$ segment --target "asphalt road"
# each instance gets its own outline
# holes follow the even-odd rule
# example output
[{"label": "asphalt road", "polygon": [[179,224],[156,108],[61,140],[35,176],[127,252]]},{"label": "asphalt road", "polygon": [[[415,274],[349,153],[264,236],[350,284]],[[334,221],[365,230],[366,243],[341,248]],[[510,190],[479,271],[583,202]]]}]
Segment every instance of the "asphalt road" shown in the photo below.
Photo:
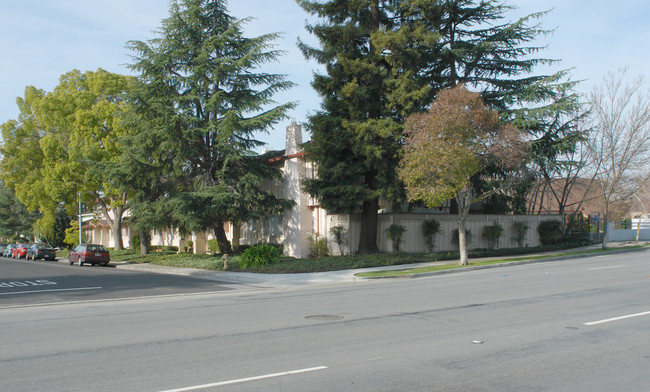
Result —
[{"label": "asphalt road", "polygon": [[0,257],[0,307],[76,301],[89,301],[164,295],[231,290],[229,285],[211,281],[179,276],[165,275],[119,270],[107,267],[85,265],[81,267],[57,262],[22,260]]},{"label": "asphalt road", "polygon": [[203,294],[20,307],[0,309],[0,390],[7,391],[489,391],[648,391],[650,377],[650,252],[644,251],[412,279],[385,280],[327,286],[219,292]]}]

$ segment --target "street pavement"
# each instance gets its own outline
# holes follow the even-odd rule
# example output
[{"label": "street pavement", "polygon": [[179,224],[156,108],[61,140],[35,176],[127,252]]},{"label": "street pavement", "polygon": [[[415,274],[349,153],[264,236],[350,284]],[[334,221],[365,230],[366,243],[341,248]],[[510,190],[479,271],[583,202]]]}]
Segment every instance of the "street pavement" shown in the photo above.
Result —
[{"label": "street pavement", "polygon": [[[25,306],[0,309],[0,391],[102,392],[151,391],[284,391],[356,391],[467,392],[534,391],[582,392],[606,391],[647,392],[650,379],[649,327],[650,299],[648,248],[638,251],[614,251],[583,256],[568,256],[566,260],[413,279],[390,279],[341,284],[316,284],[275,289],[246,289],[182,295],[138,297],[115,301],[63,302],[46,306]],[[222,284],[201,279],[90,267],[80,267],[28,262],[33,268],[46,266],[62,274],[127,276],[136,274],[153,281],[163,278],[199,284]],[[303,283],[308,275],[299,274]]]},{"label": "street pavement", "polygon": [[[310,273],[288,274],[270,274],[224,271],[215,271],[187,268],[172,267],[149,264],[134,264],[123,262],[112,262],[111,266],[119,269],[164,274],[179,275],[259,288],[276,288],[345,283],[369,280],[356,275],[365,272],[388,270],[403,270],[418,267],[453,263],[457,261],[451,261],[396,265],[379,267]],[[472,266],[463,268],[405,276],[408,278],[465,272],[480,269],[509,267],[518,265],[554,261],[569,258],[582,257],[571,253],[582,251],[601,249],[601,243],[584,247],[531,254],[470,259],[470,263],[494,259],[530,257],[547,255],[547,258],[516,261],[505,263],[482,266]],[[650,242],[609,242],[608,247],[613,252],[644,250],[646,248],[636,248],[636,246],[649,246]],[[59,262],[67,262],[67,259],[60,259]],[[583,256],[593,256],[593,254],[586,254]]]}]

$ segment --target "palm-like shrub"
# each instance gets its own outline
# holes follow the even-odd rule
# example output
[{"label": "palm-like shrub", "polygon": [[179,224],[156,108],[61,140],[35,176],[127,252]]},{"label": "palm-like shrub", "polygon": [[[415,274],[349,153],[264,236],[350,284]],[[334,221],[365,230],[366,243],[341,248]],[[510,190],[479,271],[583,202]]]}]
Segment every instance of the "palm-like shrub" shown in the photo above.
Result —
[{"label": "palm-like shrub", "polygon": [[278,248],[267,244],[258,244],[245,250],[241,256],[240,261],[240,265],[242,269],[261,267],[265,265],[277,263],[280,261],[280,252]]}]

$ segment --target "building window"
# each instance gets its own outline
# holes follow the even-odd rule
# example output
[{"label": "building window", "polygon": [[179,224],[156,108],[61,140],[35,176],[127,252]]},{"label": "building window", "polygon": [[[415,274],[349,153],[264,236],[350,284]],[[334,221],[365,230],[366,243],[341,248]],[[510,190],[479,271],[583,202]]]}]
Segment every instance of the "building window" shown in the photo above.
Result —
[{"label": "building window", "polygon": [[267,218],[268,230],[268,235],[271,236],[279,236],[282,234],[281,225],[281,216],[271,216]]},{"label": "building window", "polygon": [[247,228],[249,232],[253,232],[257,231],[256,222],[254,219],[249,219],[247,222]]}]

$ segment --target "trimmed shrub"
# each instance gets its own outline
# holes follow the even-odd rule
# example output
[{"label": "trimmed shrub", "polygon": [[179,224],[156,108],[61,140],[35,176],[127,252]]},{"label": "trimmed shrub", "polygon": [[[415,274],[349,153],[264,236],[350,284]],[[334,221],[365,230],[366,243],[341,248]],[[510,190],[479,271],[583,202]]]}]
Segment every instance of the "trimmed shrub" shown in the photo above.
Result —
[{"label": "trimmed shrub", "polygon": [[439,233],[440,229],[440,224],[437,220],[433,219],[425,219],[422,224],[422,233],[425,239],[429,252],[433,251],[435,247],[435,236]]},{"label": "trimmed shrub", "polygon": [[540,243],[543,245],[550,245],[554,244],[563,239],[563,231],[562,222],[555,220],[546,220],[539,223],[537,230],[540,238]]},{"label": "trimmed shrub", "polygon": [[242,269],[262,267],[269,264],[274,264],[280,262],[280,252],[277,247],[267,244],[258,244],[246,249],[240,257],[240,266]]},{"label": "trimmed shrub", "polygon": [[193,245],[194,245],[192,240],[188,240],[185,247],[185,251],[188,253],[193,253]]},{"label": "trimmed shrub", "polygon": [[488,247],[491,249],[495,249],[499,247],[499,241],[500,237],[502,237],[504,230],[502,226],[496,223],[493,225],[484,226],[482,236],[488,243]]},{"label": "trimmed shrub", "polygon": [[406,231],[406,227],[398,223],[392,223],[385,231],[387,238],[391,240],[393,244],[393,249],[397,252],[399,252],[400,244],[402,240],[403,235]]},{"label": "trimmed shrub", "polygon": [[334,238],[335,243],[338,245],[339,249],[341,255],[343,255],[343,247],[345,244],[345,237],[347,233],[347,230],[342,226],[338,225],[331,228],[330,229],[330,233]]},{"label": "trimmed shrub", "polygon": [[328,248],[327,239],[316,234],[316,235],[308,238],[309,243],[310,247],[310,257],[315,258],[319,258],[324,257],[328,255]]},{"label": "trimmed shrub", "polygon": [[217,239],[211,239],[207,242],[209,253],[215,254],[219,253],[219,247]]},{"label": "trimmed shrub", "polygon": [[152,245],[151,247],[150,245],[150,250],[156,252],[171,252],[176,253],[178,252],[178,248],[177,246],[163,245],[165,246],[157,245]]},{"label": "trimmed shrub", "polygon": [[132,236],[131,241],[131,249],[138,250],[139,250],[141,242],[140,235],[138,234],[136,234]]},{"label": "trimmed shrub", "polygon": [[515,236],[512,238],[518,243],[519,247],[523,247],[524,245],[524,240],[525,240],[528,229],[528,223],[524,221],[515,221],[517,222],[513,222],[513,229]]}]

